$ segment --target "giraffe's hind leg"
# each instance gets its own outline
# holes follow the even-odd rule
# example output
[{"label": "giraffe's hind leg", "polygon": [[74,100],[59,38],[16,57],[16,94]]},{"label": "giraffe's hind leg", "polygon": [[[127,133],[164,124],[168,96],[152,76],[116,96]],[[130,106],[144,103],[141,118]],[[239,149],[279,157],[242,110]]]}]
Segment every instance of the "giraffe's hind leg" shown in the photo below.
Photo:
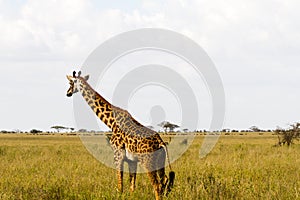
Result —
[{"label": "giraffe's hind leg", "polygon": [[165,174],[165,168],[162,168],[158,170],[158,174],[160,183],[160,193],[163,194],[168,183],[168,178]]},{"label": "giraffe's hind leg", "polygon": [[166,154],[164,149],[161,149],[157,151],[156,160],[156,168],[158,169],[158,173],[160,184],[160,190],[161,194],[163,194],[165,189],[168,182],[168,178],[165,174],[165,164]]},{"label": "giraffe's hind leg", "polygon": [[160,183],[158,175],[157,164],[154,154],[148,154],[148,155],[144,157],[141,161],[141,164],[145,169],[147,173],[148,178],[149,178],[154,190],[156,200],[161,200],[162,198],[161,186]]},{"label": "giraffe's hind leg", "polygon": [[137,166],[137,161],[130,161],[132,160],[128,161],[129,173],[130,189],[130,190],[132,193],[135,189],[136,176]]},{"label": "giraffe's hind leg", "polygon": [[154,171],[148,171],[147,174],[153,187],[155,195],[156,200],[161,200],[162,198],[162,196],[160,190],[160,185],[158,181],[157,171],[156,170]]}]

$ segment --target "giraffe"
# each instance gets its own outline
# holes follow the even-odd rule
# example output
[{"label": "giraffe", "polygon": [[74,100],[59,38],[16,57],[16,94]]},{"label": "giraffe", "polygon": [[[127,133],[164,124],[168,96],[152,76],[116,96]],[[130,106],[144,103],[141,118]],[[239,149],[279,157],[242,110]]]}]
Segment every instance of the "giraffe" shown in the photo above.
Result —
[{"label": "giraffe", "polygon": [[[87,82],[89,75],[82,77],[79,70],[77,77],[75,70],[72,76],[67,74],[67,78],[69,81],[70,87],[67,92],[67,96],[70,97],[75,93],[79,92],[100,120],[110,128],[113,133],[109,140],[114,153],[114,162],[117,171],[118,189],[121,193],[123,190],[123,173],[124,162],[128,163],[129,172],[130,190],[132,193],[135,189],[137,163],[139,162],[146,171],[154,190],[156,200],[162,199],[163,194],[168,194],[173,186],[175,177],[175,173],[171,168],[166,145],[158,133],[144,126],[132,117],[128,111],[115,106],[110,103],[92,88]],[[165,161],[166,157],[170,168],[169,179],[165,174]]]}]

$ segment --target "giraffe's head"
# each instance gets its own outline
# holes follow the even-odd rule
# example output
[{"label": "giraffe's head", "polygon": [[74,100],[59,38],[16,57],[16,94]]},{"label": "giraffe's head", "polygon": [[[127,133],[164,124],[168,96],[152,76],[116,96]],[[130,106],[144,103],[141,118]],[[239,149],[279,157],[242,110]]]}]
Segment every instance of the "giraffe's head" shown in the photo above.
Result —
[{"label": "giraffe's head", "polygon": [[69,80],[70,87],[67,92],[67,96],[70,97],[74,94],[78,92],[83,83],[83,81],[87,81],[89,77],[89,75],[82,77],[81,76],[81,71],[79,71],[77,76],[76,77],[76,73],[77,72],[73,71],[73,76],[69,75],[67,75],[67,79]]}]

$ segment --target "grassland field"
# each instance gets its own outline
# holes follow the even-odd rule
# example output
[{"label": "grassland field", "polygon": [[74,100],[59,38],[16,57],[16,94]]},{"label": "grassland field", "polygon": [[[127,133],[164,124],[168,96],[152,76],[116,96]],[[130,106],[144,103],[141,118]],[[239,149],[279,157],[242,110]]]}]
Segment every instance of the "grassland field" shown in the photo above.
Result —
[{"label": "grassland field", "polygon": [[[274,147],[277,141],[277,136],[267,133],[262,134],[254,133],[247,133],[243,135],[221,135],[214,149],[204,158],[199,158],[199,150],[204,139],[203,135],[196,136],[188,150],[177,160],[171,165],[176,174],[175,186],[169,196],[163,199],[181,200],[212,199],[300,199],[300,144],[296,143],[290,147],[285,146]],[[146,174],[138,174],[136,191],[132,195],[129,191],[128,174],[124,176],[125,191],[121,195],[116,191],[117,182],[115,170],[107,167],[96,159],[88,152],[78,136],[56,135],[1,134],[0,139],[0,200],[14,199],[65,199],[69,200],[86,199],[154,199],[152,188]]]}]

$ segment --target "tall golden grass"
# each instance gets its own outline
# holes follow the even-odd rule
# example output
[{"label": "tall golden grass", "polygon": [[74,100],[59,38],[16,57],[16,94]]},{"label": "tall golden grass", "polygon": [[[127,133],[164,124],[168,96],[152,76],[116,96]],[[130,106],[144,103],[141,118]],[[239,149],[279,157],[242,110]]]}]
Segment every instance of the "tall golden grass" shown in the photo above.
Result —
[{"label": "tall golden grass", "polygon": [[[300,144],[295,144],[291,147],[273,147],[277,140],[276,136],[269,134],[260,135],[256,133],[249,133],[245,135],[222,135],[212,152],[202,159],[199,158],[199,152],[204,136],[196,136],[193,143],[183,156],[173,163],[172,167],[176,174],[175,185],[170,195],[164,199],[300,199]],[[78,136],[34,136],[22,134],[8,135],[0,135],[0,199],[154,199],[151,185],[145,174],[137,174],[137,190],[130,195],[128,177],[125,173],[125,190],[124,194],[119,194],[116,189],[117,182],[114,170],[105,166],[90,155],[81,142]]]}]

